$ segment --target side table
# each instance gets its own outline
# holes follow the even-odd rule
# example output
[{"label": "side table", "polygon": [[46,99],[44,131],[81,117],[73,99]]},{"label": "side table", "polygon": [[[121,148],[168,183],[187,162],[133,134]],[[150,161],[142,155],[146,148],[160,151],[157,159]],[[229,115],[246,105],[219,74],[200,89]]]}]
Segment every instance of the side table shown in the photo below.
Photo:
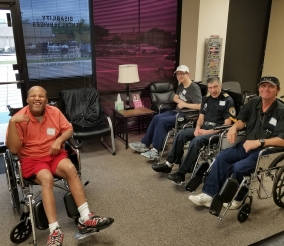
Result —
[{"label": "side table", "polygon": [[[154,114],[158,113],[157,112],[152,110],[145,107],[140,107],[142,108],[137,108],[129,110],[119,110],[111,109],[113,110],[114,130],[114,135],[123,141],[126,145],[126,150],[128,147],[128,132],[134,130],[138,130],[140,134],[140,131],[147,128]],[[132,128],[128,127],[128,122],[135,117],[137,121],[137,127]]]}]

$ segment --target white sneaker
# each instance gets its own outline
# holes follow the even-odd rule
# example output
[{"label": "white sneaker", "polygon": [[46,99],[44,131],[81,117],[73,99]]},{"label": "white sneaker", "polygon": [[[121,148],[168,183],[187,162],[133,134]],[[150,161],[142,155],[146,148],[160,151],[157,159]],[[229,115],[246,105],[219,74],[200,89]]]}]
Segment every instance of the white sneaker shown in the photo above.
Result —
[{"label": "white sneaker", "polygon": [[[238,209],[242,206],[243,202],[244,201],[238,201],[234,200],[231,205],[228,209],[230,210],[234,210]],[[227,207],[229,203],[223,203],[223,207],[227,208]]]},{"label": "white sneaker", "polygon": [[141,155],[149,159],[149,160],[158,161],[160,160],[160,157],[157,151],[156,152],[153,148],[151,149],[150,150],[143,153],[141,153]]},{"label": "white sneaker", "polygon": [[138,152],[142,153],[148,151],[149,149],[144,143],[140,142],[131,142],[130,144],[129,142],[129,147],[132,149],[137,151]]},{"label": "white sneaker", "polygon": [[210,207],[211,203],[213,199],[212,197],[204,193],[202,193],[198,195],[191,195],[187,198],[190,200],[195,204],[199,206],[203,206]]}]

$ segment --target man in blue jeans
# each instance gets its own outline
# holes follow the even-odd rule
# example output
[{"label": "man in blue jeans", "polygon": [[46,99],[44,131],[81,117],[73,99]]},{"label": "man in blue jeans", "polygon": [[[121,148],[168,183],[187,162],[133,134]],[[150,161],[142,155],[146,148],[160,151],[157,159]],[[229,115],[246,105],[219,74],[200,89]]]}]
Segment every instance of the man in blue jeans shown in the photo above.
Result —
[{"label": "man in blue jeans", "polygon": [[[226,92],[222,91],[222,84],[218,76],[211,76],[207,81],[208,94],[204,97],[202,99],[200,114],[196,124],[196,128],[188,129],[179,131],[175,139],[171,150],[167,158],[166,164],[156,164],[152,165],[153,170],[157,172],[170,173],[174,164],[181,164],[178,170],[175,173],[167,175],[169,179],[177,183],[184,181],[186,173],[191,172],[197,160],[201,148],[209,143],[210,137],[219,131],[212,129],[216,126],[225,125],[230,125],[232,122],[230,117],[235,117],[236,113],[233,100]],[[187,153],[182,162],[181,161],[184,154],[184,146],[189,140],[190,142]]]},{"label": "man in blue jeans", "polygon": [[[280,90],[280,85],[279,81],[276,77],[268,76],[262,78],[258,84],[259,96],[245,104],[238,115],[238,120],[229,130],[227,134],[227,140],[231,143],[235,143],[237,132],[245,128],[246,134],[246,141],[239,143],[234,146],[223,151],[218,155],[209,174],[206,179],[201,194],[197,195],[190,195],[189,198],[195,205],[210,207],[213,196],[220,191],[226,179],[233,174],[233,178],[237,180],[240,185],[244,176],[251,174],[255,169],[259,152],[263,147],[272,146],[284,146],[284,106],[283,102],[277,99],[277,95]],[[243,186],[229,209],[238,209],[242,204],[242,202],[247,193],[248,189]]]},{"label": "man in blue jeans", "polygon": [[[152,120],[148,128],[146,133],[141,142],[133,142],[129,144],[129,147],[141,153],[141,155],[152,160],[159,160],[159,155],[158,153],[162,148],[164,140],[169,130],[171,130],[175,125],[176,118],[176,114],[182,109],[186,108],[191,109],[200,110],[200,105],[202,97],[200,87],[190,79],[190,76],[188,67],[184,65],[180,65],[176,70],[175,73],[179,82],[179,86],[173,99],[177,104],[176,111],[167,111],[163,113],[155,115]],[[151,143],[153,148],[149,149]]]}]

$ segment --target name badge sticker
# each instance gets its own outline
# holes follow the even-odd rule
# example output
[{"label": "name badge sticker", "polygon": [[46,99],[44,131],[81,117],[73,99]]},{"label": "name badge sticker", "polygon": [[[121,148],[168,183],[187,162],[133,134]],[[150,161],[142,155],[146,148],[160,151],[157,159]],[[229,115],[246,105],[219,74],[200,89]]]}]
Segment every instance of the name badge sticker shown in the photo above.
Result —
[{"label": "name badge sticker", "polygon": [[47,128],[47,135],[54,136],[55,134],[55,129],[53,128]]},{"label": "name badge sticker", "polygon": [[220,101],[219,104],[221,106],[225,106],[225,101]]},{"label": "name badge sticker", "polygon": [[276,126],[277,122],[277,120],[273,117],[272,116],[269,122],[269,124],[274,125],[272,126]]}]

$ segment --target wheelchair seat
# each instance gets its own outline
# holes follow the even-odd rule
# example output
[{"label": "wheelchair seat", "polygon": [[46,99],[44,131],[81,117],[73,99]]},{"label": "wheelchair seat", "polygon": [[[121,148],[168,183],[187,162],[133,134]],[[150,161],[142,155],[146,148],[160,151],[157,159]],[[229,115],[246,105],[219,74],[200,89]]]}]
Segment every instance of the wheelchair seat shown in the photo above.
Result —
[{"label": "wheelchair seat", "polygon": [[[35,228],[42,230],[48,229],[48,221],[44,209],[42,201],[37,199],[41,193],[39,190],[35,195],[33,192],[33,186],[38,184],[29,179],[24,179],[22,175],[21,163],[18,155],[12,154],[8,148],[4,154],[4,165],[8,189],[13,207],[16,211],[20,211],[20,205],[24,206],[23,212],[21,216],[20,221],[11,231],[10,236],[10,240],[14,243],[18,244],[24,242],[33,232],[33,244],[36,245],[36,241]],[[54,179],[54,186],[67,191],[64,197],[64,202],[68,217],[77,220],[79,216],[78,210],[70,191],[67,181],[56,176]],[[81,164],[79,150],[80,145],[71,137],[65,144],[65,149],[67,152],[69,158],[76,167],[78,174],[81,180]],[[22,193],[20,197],[18,190]],[[62,182],[62,185],[57,183]]]}]

